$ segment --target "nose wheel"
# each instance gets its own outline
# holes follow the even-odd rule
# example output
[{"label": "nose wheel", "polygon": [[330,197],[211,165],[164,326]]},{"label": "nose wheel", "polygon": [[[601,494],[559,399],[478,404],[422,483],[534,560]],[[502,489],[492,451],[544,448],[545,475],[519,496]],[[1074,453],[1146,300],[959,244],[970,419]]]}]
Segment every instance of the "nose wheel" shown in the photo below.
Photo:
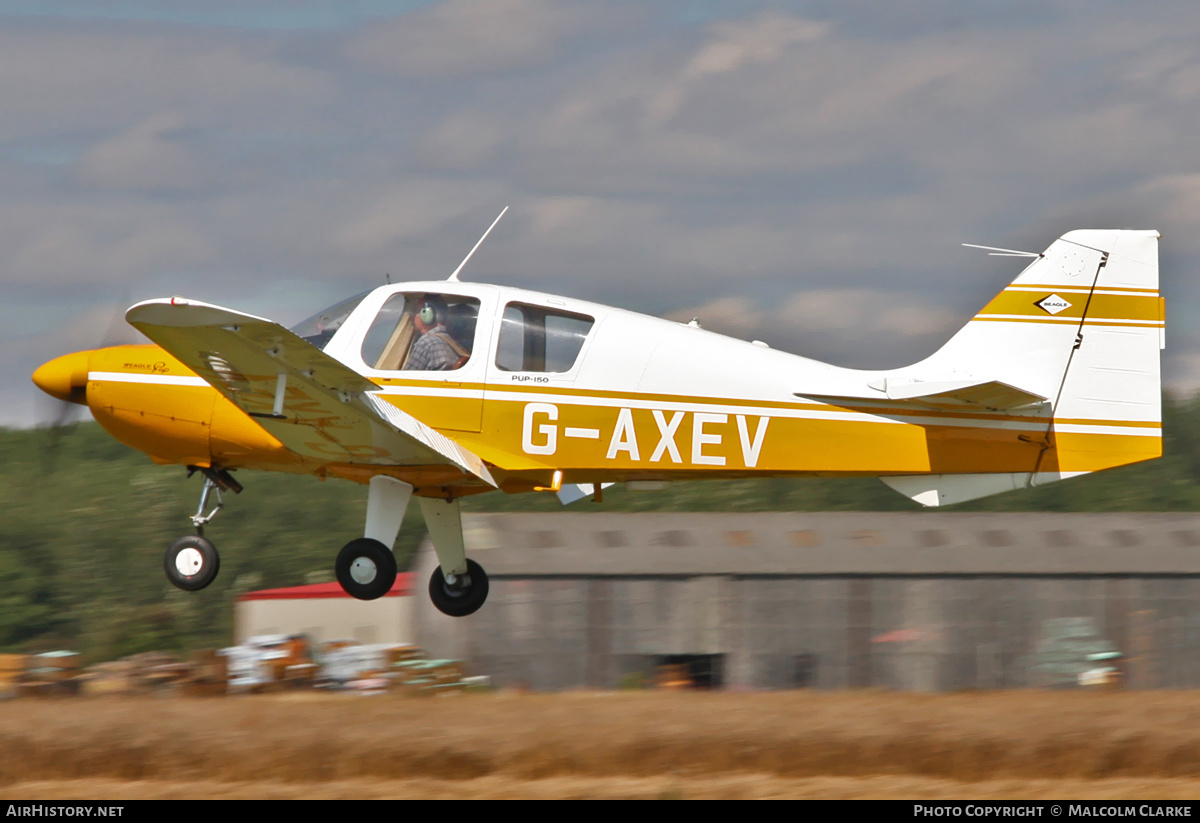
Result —
[{"label": "nose wheel", "polygon": [[450,616],[458,617],[470,615],[477,611],[485,602],[489,591],[488,577],[480,565],[473,560],[467,559],[467,573],[447,578],[439,565],[434,571],[429,584],[429,594],[435,606],[442,612]]},{"label": "nose wheel", "polygon": [[[188,466],[188,478],[197,470],[204,474],[205,479],[196,513],[190,517],[197,531],[197,535],[189,535],[179,538],[168,548],[164,557],[164,570],[169,581],[176,587],[186,591],[199,591],[213,582],[219,570],[219,555],[214,545],[203,536],[203,528],[223,507],[222,490],[231,490],[239,494],[243,487],[225,470]],[[205,510],[211,493],[216,490],[218,502],[206,515]]]},{"label": "nose wheel", "polygon": [[215,578],[219,570],[219,555],[214,545],[205,538],[197,535],[188,535],[178,539],[168,548],[164,557],[164,570],[169,581],[176,587],[186,591],[198,591],[208,586]]},{"label": "nose wheel", "polygon": [[345,592],[360,600],[373,600],[381,597],[391,590],[397,576],[397,567],[393,553],[380,541],[369,538],[360,538],[350,542],[340,551],[335,564],[336,577]]}]

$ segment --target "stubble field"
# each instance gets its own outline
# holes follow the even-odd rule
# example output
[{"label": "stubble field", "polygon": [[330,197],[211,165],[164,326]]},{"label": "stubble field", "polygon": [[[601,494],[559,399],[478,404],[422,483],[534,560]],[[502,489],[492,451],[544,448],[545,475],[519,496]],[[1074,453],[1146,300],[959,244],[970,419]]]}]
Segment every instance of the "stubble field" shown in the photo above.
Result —
[{"label": "stubble field", "polygon": [[270,798],[913,798],[1191,799],[1200,796],[1200,692],[1013,692],[924,695],[873,692],[674,693],[634,692],[502,693],[426,697],[289,694],[219,698],[133,697],[11,700],[0,704],[0,797],[7,799]]}]

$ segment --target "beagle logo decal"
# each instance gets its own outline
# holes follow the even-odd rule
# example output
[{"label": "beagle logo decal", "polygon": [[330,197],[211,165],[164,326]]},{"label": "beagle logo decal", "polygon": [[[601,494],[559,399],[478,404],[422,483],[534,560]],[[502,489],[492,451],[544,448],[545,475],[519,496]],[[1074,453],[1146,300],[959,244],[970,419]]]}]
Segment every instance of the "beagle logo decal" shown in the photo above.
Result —
[{"label": "beagle logo decal", "polygon": [[1071,303],[1056,294],[1052,294],[1035,303],[1037,306],[1052,315],[1055,315],[1071,307]]}]

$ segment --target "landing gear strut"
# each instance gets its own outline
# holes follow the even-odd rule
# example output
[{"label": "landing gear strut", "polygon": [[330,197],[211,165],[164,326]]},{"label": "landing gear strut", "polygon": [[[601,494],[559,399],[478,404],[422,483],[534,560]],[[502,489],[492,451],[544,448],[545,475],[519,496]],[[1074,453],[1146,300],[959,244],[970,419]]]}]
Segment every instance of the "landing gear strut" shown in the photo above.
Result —
[{"label": "landing gear strut", "polygon": [[[190,517],[196,530],[196,535],[183,536],[171,544],[164,555],[164,570],[169,581],[176,587],[186,591],[198,591],[208,586],[215,578],[219,570],[219,555],[213,543],[203,536],[203,526],[214,518],[223,505],[222,491],[229,490],[240,493],[243,487],[226,471],[207,468],[199,468],[205,479],[196,513]],[[205,510],[211,493],[215,488],[218,502],[206,515]],[[189,467],[189,476],[196,471],[198,467]]]}]

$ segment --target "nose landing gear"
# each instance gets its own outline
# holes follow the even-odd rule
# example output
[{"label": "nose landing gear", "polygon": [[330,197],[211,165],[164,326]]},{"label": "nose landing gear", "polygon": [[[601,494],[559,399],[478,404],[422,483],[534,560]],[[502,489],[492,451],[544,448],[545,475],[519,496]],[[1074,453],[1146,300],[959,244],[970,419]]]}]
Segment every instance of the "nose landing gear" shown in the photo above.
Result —
[{"label": "nose landing gear", "polygon": [[164,557],[164,570],[169,581],[178,588],[187,591],[198,591],[209,585],[215,578],[219,570],[219,556],[215,547],[210,541],[199,535],[188,535],[178,539],[168,548]]},{"label": "nose landing gear", "polygon": [[[227,489],[239,494],[243,488],[227,471],[189,466],[189,476],[198,470],[204,474],[205,480],[196,514],[190,517],[196,529],[197,535],[186,535],[173,542],[164,555],[164,570],[169,581],[176,587],[186,591],[199,591],[213,582],[219,570],[219,555],[213,543],[203,536],[203,526],[214,518],[223,505],[222,492]],[[211,493],[215,488],[217,495],[217,503],[206,515],[205,510]]]}]

